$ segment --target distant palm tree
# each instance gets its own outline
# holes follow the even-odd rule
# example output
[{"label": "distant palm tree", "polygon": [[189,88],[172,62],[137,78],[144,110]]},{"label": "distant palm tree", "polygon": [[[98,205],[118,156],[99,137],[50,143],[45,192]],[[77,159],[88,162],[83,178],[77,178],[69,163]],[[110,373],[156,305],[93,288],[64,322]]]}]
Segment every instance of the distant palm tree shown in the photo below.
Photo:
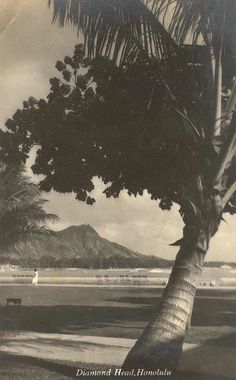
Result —
[{"label": "distant palm tree", "polygon": [[7,169],[5,165],[1,164],[0,173],[0,250],[3,251],[9,248],[20,241],[26,241],[35,234],[50,234],[50,229],[46,225],[47,222],[57,220],[56,216],[52,214],[47,214],[43,207],[46,201],[41,198],[41,193],[38,187],[27,178],[22,167]]},{"label": "distant palm tree", "polygon": [[235,58],[236,54],[236,0],[230,0],[54,0],[48,0],[54,11],[53,21],[58,20],[62,26],[67,22],[74,24],[83,33],[86,52],[91,57],[102,55],[108,57],[124,68],[142,58],[155,63],[158,81],[164,85],[171,103],[183,120],[183,131],[188,131],[204,150],[195,152],[205,158],[202,162],[202,169],[187,189],[173,191],[172,200],[179,204],[185,226],[183,239],[176,243],[180,247],[170,279],[163,296],[159,312],[145,330],[128,356],[124,364],[123,368],[165,368],[176,367],[180,356],[187,321],[192,309],[197,283],[202,270],[205,255],[208,249],[210,239],[217,231],[223,211],[235,212],[236,201],[235,197],[236,185],[235,167],[236,145],[236,118],[233,114],[236,102]]}]

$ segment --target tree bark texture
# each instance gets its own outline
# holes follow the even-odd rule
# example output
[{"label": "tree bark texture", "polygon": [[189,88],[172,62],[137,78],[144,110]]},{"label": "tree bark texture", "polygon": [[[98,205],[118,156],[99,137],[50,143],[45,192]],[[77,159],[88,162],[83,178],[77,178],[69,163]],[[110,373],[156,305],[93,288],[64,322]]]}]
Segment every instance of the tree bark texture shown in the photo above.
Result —
[{"label": "tree bark texture", "polygon": [[[209,231],[199,230],[197,234],[190,232],[190,236],[186,240],[186,230],[184,234],[185,237],[176,258],[176,260],[170,276],[168,284],[164,291],[158,313],[148,325],[124,361],[122,368],[125,370],[142,368],[150,370],[161,369],[175,370],[181,357],[184,338],[189,315],[191,315],[195,295],[198,282],[201,276],[205,255],[208,248],[209,240]],[[188,229],[186,228],[188,236]]]},{"label": "tree bark texture", "polygon": [[189,315],[188,318],[186,325],[186,331],[189,331],[191,329],[192,325],[192,318],[193,308],[193,304],[192,306],[192,310],[191,310]]}]

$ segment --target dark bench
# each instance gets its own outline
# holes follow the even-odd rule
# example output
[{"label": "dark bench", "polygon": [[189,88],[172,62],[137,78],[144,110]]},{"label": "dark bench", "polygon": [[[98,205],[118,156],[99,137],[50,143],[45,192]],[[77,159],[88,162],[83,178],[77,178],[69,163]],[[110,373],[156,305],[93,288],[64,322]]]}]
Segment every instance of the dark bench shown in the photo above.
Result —
[{"label": "dark bench", "polygon": [[3,334],[7,332],[18,333],[19,335],[19,325],[20,309],[22,301],[22,299],[20,298],[16,298],[8,297],[6,300],[6,306],[2,308],[1,307],[0,316],[0,332]]},{"label": "dark bench", "polygon": [[21,298],[8,298],[6,299],[7,301],[7,306],[11,304],[18,305],[19,308],[21,306],[21,302],[22,302]]}]

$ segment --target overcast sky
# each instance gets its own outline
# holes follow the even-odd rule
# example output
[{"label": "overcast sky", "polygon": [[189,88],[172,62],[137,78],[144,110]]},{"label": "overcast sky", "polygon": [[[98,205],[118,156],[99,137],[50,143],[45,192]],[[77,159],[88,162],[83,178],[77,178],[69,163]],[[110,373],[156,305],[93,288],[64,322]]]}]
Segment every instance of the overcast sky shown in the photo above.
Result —
[{"label": "overcast sky", "polygon": [[[54,67],[56,60],[72,54],[74,46],[78,42],[76,31],[70,27],[63,29],[51,24],[51,14],[47,7],[47,0],[0,0],[0,81],[1,85],[0,98],[0,122],[3,126],[8,117],[12,115],[17,108],[22,106],[22,102],[30,96],[39,97],[44,97],[48,94],[49,86],[49,78],[57,72]],[[89,224],[94,227],[101,236],[145,254],[151,254],[172,259],[176,256],[177,248],[167,245],[182,237],[182,222],[178,212],[178,206],[174,207],[172,211],[161,211],[155,202],[151,201],[146,193],[141,197],[129,197],[124,191],[118,199],[106,199],[102,193],[103,185],[95,178],[96,189],[95,194],[97,201],[94,206],[88,206],[74,199],[73,194],[65,195],[55,193],[43,194],[50,201],[47,206],[47,210],[56,213],[60,218],[60,222],[53,227],[58,230],[71,225]],[[236,217],[225,216],[227,224],[222,223],[220,230],[212,241],[207,260],[216,260],[235,261],[236,245]],[[28,161],[28,167],[32,164]]]}]

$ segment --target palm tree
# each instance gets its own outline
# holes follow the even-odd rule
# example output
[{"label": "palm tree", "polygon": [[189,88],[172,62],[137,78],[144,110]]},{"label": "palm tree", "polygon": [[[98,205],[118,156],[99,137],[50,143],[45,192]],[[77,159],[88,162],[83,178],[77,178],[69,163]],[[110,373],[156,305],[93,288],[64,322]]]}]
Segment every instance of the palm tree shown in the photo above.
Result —
[{"label": "palm tree", "polygon": [[46,201],[41,198],[41,193],[38,187],[27,178],[22,167],[7,168],[5,165],[1,164],[0,177],[0,249],[2,252],[20,241],[26,241],[34,234],[50,234],[50,229],[44,225],[49,221],[55,221],[57,217],[52,214],[47,214],[43,208]]},{"label": "palm tree", "polygon": [[53,21],[58,20],[61,26],[68,22],[78,26],[78,31],[83,33],[86,52],[91,57],[102,55],[108,57],[124,68],[142,58],[148,63],[154,62],[156,66],[156,76],[152,81],[162,82],[171,103],[177,114],[182,116],[183,133],[189,133],[196,144],[196,155],[200,154],[203,159],[196,175],[188,186],[171,192],[171,199],[180,205],[180,211],[185,225],[182,239],[174,244],[180,247],[168,284],[164,292],[158,313],[148,325],[125,360],[123,368],[176,368],[182,349],[186,326],[192,307],[198,281],[201,274],[210,239],[217,231],[224,212],[234,213],[236,201],[235,196],[236,187],[235,166],[236,144],[236,119],[234,111],[236,102],[235,59],[236,49],[236,0],[231,0],[99,0],[48,0],[54,11]]}]

